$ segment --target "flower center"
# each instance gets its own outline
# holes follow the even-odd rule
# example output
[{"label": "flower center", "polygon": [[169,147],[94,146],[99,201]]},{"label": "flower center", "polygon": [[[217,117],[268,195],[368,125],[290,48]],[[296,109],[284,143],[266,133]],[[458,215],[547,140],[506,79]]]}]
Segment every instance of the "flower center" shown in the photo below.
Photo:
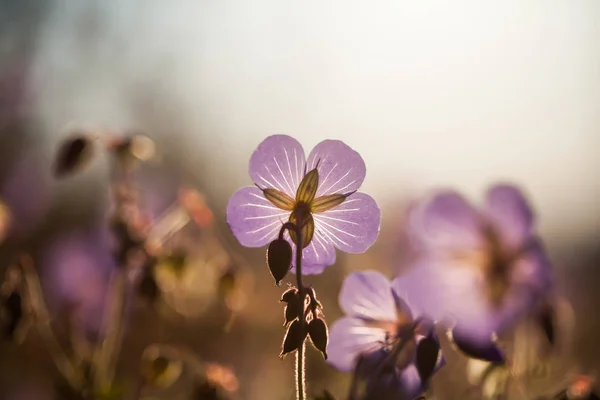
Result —
[{"label": "flower center", "polygon": [[493,229],[488,229],[486,233],[487,245],[486,254],[484,258],[484,262],[481,266],[487,284],[486,291],[487,298],[493,306],[498,307],[500,306],[510,287],[510,280],[512,269],[512,262],[511,258],[502,247],[497,233]]}]

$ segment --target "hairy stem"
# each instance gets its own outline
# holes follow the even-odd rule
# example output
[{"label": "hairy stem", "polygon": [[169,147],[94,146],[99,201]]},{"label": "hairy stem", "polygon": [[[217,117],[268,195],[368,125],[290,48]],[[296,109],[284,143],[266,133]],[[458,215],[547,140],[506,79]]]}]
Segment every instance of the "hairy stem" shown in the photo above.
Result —
[{"label": "hairy stem", "polygon": [[[306,329],[305,324],[304,312],[305,296],[306,296],[302,280],[302,253],[303,249],[302,236],[302,228],[300,224],[297,224],[296,229],[296,277],[299,296],[302,311],[299,318],[300,328],[302,332]],[[304,360],[305,356],[304,349],[304,336],[302,336],[296,355],[296,388],[297,400],[303,400],[306,398],[305,391],[305,379]]]}]

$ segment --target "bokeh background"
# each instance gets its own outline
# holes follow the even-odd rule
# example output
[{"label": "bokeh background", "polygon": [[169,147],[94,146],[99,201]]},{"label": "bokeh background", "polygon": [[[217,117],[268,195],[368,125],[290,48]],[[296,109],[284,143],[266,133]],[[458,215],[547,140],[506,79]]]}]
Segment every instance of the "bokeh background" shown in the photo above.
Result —
[{"label": "bokeh background", "polygon": [[[86,171],[68,180],[54,181],[50,169],[58,141],[75,128],[96,131],[141,130],[156,141],[159,158],[145,167],[140,178],[148,206],[156,216],[172,202],[180,185],[192,186],[204,193],[215,216],[214,235],[252,278],[246,304],[227,332],[228,318],[213,289],[208,288],[195,301],[193,317],[134,308],[118,373],[125,378],[137,371],[141,352],[151,342],[169,342],[193,348],[202,358],[230,366],[238,375],[241,399],[287,399],[293,396],[292,358],[278,360],[283,309],[278,302],[281,290],[273,285],[264,263],[264,249],[241,249],[228,230],[223,218],[228,198],[238,187],[250,184],[246,168],[251,152],[265,136],[279,132],[296,137],[308,150],[325,138],[341,139],[361,153],[367,165],[367,177],[362,190],[376,197],[383,211],[382,233],[376,245],[362,256],[339,255],[337,264],[320,276],[306,279],[318,289],[329,323],[340,317],[336,296],[344,276],[351,270],[376,268],[391,276],[401,268],[403,253],[402,216],[412,200],[438,187],[454,187],[478,202],[485,187],[500,180],[520,184],[536,208],[540,229],[554,264],[560,290],[573,305],[577,322],[569,358],[575,368],[592,372],[599,368],[600,242],[600,3],[594,0],[481,2],[464,0],[283,2],[271,0],[238,1],[32,0],[0,2],[0,196],[14,214],[8,240],[0,247],[1,273],[19,248],[34,253],[47,300],[58,321],[64,303],[85,302],[84,322],[92,332],[98,322],[110,264],[103,227],[108,198],[107,159],[98,156]],[[32,334],[21,347],[0,344],[0,399],[47,399],[55,372],[38,339]],[[349,379],[326,365],[316,351],[308,351],[308,375],[311,394],[326,388],[341,395]],[[461,372],[460,367],[441,371],[436,384],[449,386]],[[460,391],[440,398],[464,398]]]}]

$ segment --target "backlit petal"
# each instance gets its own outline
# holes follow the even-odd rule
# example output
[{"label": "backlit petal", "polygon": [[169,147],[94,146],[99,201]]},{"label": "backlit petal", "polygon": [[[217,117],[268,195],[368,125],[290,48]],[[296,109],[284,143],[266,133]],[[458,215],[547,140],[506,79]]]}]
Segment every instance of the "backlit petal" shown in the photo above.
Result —
[{"label": "backlit petal", "polygon": [[285,193],[290,197],[295,198],[297,189],[304,175],[305,169],[305,156],[303,148],[297,140],[289,136],[283,135],[274,135],[266,138],[258,147],[251,156],[249,167],[249,173],[251,178],[255,184],[262,188],[273,188],[281,191]]},{"label": "backlit petal", "polygon": [[481,221],[479,215],[467,202],[464,198],[454,191],[445,191],[439,193],[420,205],[413,208],[409,216],[411,234],[431,250],[440,253],[446,252],[461,251],[479,248],[484,244]]},{"label": "backlit petal", "polygon": [[310,170],[318,166],[319,176],[319,187],[317,191],[317,197],[328,194],[341,193],[349,193],[357,190],[364,180],[366,173],[366,166],[360,154],[352,149],[344,143],[338,140],[326,140],[319,143],[311,152],[307,160],[307,169]]},{"label": "backlit petal", "polygon": [[439,260],[423,259],[404,274],[396,278],[392,283],[395,293],[405,295],[411,306],[423,313],[423,316],[450,324],[459,321],[469,329],[477,337],[484,337],[498,328],[498,313],[491,308],[485,296],[485,283],[476,270],[467,265],[454,264],[450,262],[443,262]]},{"label": "backlit petal", "polygon": [[282,210],[276,207],[267,200],[260,189],[256,187],[246,187],[239,190],[230,198],[227,209],[227,221],[233,233],[242,245],[248,247],[260,247],[266,245],[277,237],[280,229],[289,217],[290,213]]},{"label": "backlit petal", "polygon": [[366,271],[362,272],[356,272],[347,276],[342,286],[339,297],[340,306],[347,315],[368,320],[383,321],[396,321],[397,317],[395,300],[392,293],[390,281],[383,275],[376,271]]},{"label": "backlit petal", "polygon": [[348,372],[352,371],[359,355],[366,353],[375,351],[381,347],[381,343],[385,338],[385,331],[378,328],[365,326],[360,319],[345,317],[335,322],[331,327],[329,334],[329,342],[327,348],[328,358],[327,362],[339,370],[344,372]]},{"label": "backlit petal", "polygon": [[526,199],[523,194],[518,188],[508,185],[497,185],[489,190],[486,197],[486,209],[488,217],[500,236],[501,241],[506,246],[508,250],[517,251],[533,233],[534,215]]},{"label": "backlit petal", "polygon": [[365,251],[374,243],[378,236],[380,227],[381,216],[381,212],[375,200],[369,196],[363,193],[355,193],[350,196],[340,205],[323,213],[314,213],[315,228],[324,238],[334,244],[334,246],[343,251],[350,253],[361,253]]},{"label": "backlit petal", "polygon": [[[308,247],[304,248],[303,253],[303,260],[302,271],[303,275],[314,275],[322,273],[326,267],[334,264],[336,260],[336,252],[333,244],[325,239],[322,235],[315,231],[315,233]],[[295,267],[293,267],[291,271],[295,273]],[[295,265],[295,256],[294,254],[293,265]],[[295,255],[295,246],[293,246],[294,250]]]}]

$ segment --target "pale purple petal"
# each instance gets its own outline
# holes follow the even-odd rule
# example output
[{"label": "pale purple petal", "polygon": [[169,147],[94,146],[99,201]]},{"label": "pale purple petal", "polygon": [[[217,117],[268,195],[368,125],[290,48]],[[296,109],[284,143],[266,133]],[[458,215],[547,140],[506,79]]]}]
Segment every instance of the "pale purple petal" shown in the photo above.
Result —
[{"label": "pale purple petal", "polygon": [[423,388],[422,382],[415,364],[411,364],[400,372],[400,383],[402,392],[406,398],[411,399],[423,393],[424,389]]},{"label": "pale purple petal", "polygon": [[315,223],[315,229],[323,239],[333,243],[334,246],[343,251],[350,253],[361,253],[365,251],[374,243],[378,236],[380,227],[381,216],[381,212],[377,204],[373,198],[363,193],[355,193],[350,196],[340,205],[332,209],[325,212],[313,215]]},{"label": "pale purple petal", "polygon": [[332,194],[339,193],[343,194],[355,191],[360,187],[365,178],[366,172],[366,166],[360,154],[352,149],[344,143],[338,140],[326,140],[319,143],[311,152],[307,160],[307,171],[314,169],[318,162],[319,182],[319,187],[316,194],[317,197],[328,194]]},{"label": "pale purple petal", "polygon": [[[319,231],[315,231],[312,242],[307,247],[303,249],[302,274],[305,275],[314,275],[321,274],[327,266],[330,266],[334,264],[336,260],[336,253],[334,245],[323,236]],[[293,250],[292,273],[295,273],[296,247],[289,237],[289,233],[284,236],[292,245]]]},{"label": "pale purple petal", "polygon": [[502,242],[506,245],[507,249],[515,251],[533,234],[534,215],[526,199],[523,194],[518,188],[508,185],[497,185],[489,190],[486,197],[486,209],[488,217],[500,236]]},{"label": "pale purple petal", "polygon": [[365,326],[363,321],[357,318],[345,317],[335,322],[331,327],[329,334],[329,340],[327,348],[328,357],[327,362],[339,370],[344,372],[348,372],[352,371],[359,355],[377,350],[381,347],[381,343],[385,338],[385,330],[378,328]]},{"label": "pale purple petal", "polygon": [[391,290],[390,281],[383,275],[376,271],[366,271],[362,272],[356,272],[347,276],[342,286],[339,296],[339,302],[342,309],[347,315],[368,320],[385,321],[396,321],[397,316],[396,311],[395,300]]},{"label": "pale purple petal", "polygon": [[258,147],[251,156],[249,167],[249,173],[251,178],[255,184],[262,188],[273,188],[281,191],[294,198],[298,187],[304,175],[305,169],[305,156],[303,148],[297,140],[289,136],[283,135],[274,135],[266,138]]},{"label": "pale purple petal", "polygon": [[482,228],[479,215],[467,202],[464,198],[454,191],[445,191],[437,194],[419,207],[415,207],[411,212],[410,221],[411,234],[422,242],[433,251],[442,252],[480,248],[483,244]]},{"label": "pale purple petal", "polygon": [[460,321],[472,331],[474,335],[486,335],[497,328],[499,322],[497,313],[492,310],[484,295],[483,279],[472,266],[456,264],[451,262],[441,263],[435,260],[423,259],[405,274],[396,278],[392,283],[395,293],[404,294],[414,309],[421,311],[423,315],[434,320],[449,323]]},{"label": "pale purple petal", "polygon": [[532,238],[528,242],[529,250],[513,262],[511,279],[513,284],[526,286],[531,289],[533,289],[537,292],[542,293],[552,286],[552,271],[551,264],[547,256],[540,239]]},{"label": "pale purple petal", "polygon": [[233,194],[229,201],[226,214],[228,223],[233,233],[242,245],[248,247],[262,247],[277,238],[280,229],[283,224],[289,217],[289,213],[278,208],[271,204],[263,195],[262,191],[256,187],[244,187]]}]

